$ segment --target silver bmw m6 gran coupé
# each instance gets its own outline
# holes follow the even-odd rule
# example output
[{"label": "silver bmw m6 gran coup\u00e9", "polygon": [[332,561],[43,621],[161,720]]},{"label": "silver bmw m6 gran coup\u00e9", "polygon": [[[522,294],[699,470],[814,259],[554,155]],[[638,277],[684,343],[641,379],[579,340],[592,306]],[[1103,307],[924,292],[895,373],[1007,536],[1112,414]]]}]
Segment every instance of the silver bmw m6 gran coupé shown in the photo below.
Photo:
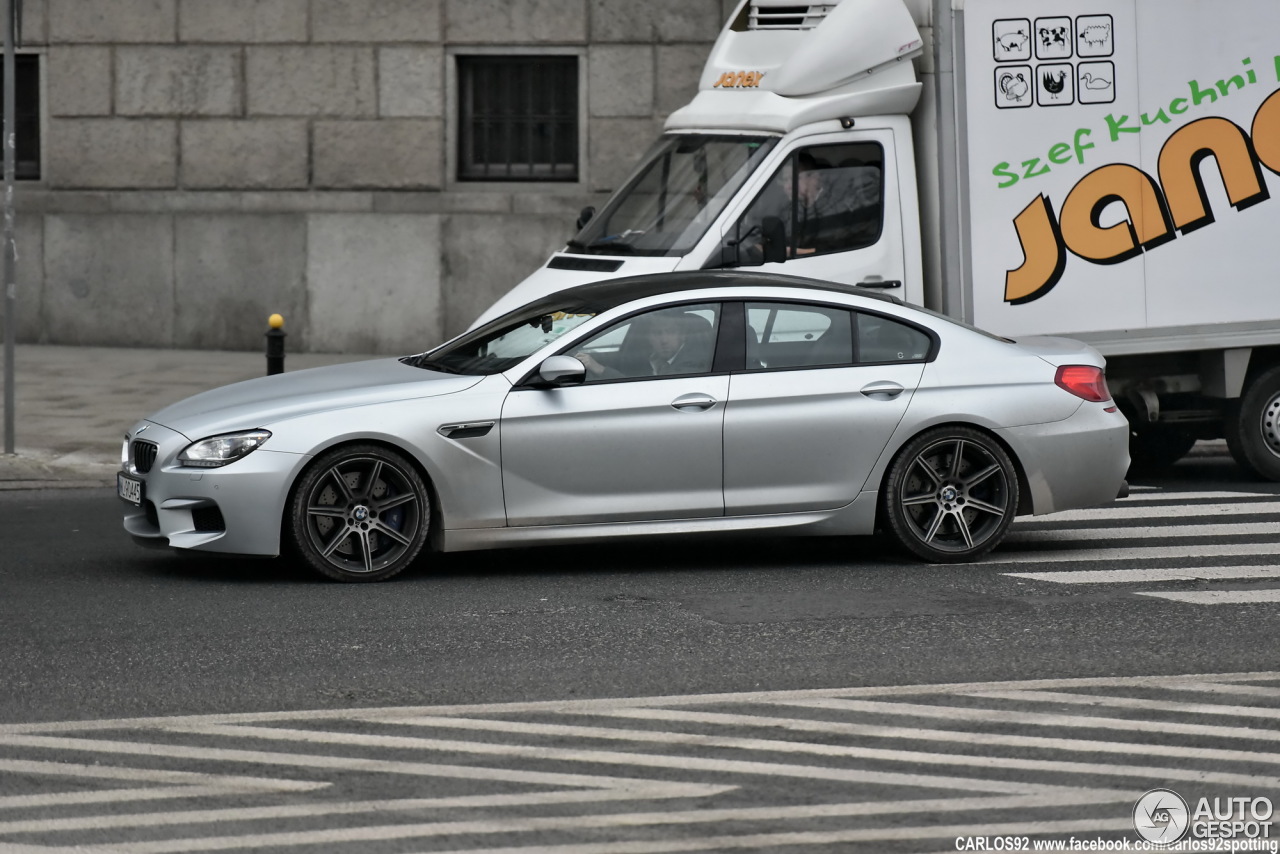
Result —
[{"label": "silver bmw m6 gran coup\u00e9", "polygon": [[360,362],[255,379],[200,394],[161,410],[128,429],[118,483],[126,530],[140,541],[193,550],[259,555],[294,552],[326,577],[346,581],[384,580],[404,570],[423,553],[705,532],[864,535],[882,530],[913,555],[935,563],[972,561],[1000,544],[1015,516],[1097,505],[1118,497],[1128,464],[1128,426],[1108,393],[1100,354],[1069,338],[1002,339],[870,290],[762,273],[690,272],[612,280],[557,292],[419,355]]}]

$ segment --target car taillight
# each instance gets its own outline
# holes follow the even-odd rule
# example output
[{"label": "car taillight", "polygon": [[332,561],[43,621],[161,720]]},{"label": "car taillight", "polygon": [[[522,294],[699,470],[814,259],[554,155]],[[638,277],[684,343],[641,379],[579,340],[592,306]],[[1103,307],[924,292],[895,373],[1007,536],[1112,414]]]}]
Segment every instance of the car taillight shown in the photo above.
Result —
[{"label": "car taillight", "polygon": [[1093,402],[1103,402],[1111,399],[1106,383],[1104,371],[1099,367],[1080,365],[1066,365],[1058,367],[1055,378],[1055,385],[1085,400]]}]

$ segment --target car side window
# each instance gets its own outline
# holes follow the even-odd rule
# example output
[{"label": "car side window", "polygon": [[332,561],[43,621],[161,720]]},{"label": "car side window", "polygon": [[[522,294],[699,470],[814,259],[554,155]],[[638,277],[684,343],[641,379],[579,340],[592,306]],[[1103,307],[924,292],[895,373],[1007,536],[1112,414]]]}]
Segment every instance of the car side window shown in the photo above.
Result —
[{"label": "car side window", "polygon": [[862,363],[878,363],[904,361],[918,361],[927,358],[931,345],[931,338],[920,330],[903,323],[879,315],[857,312],[856,317],[857,362]]},{"label": "car side window", "polygon": [[746,303],[746,368],[750,371],[829,366],[845,366],[853,363],[852,316],[849,310],[823,306],[779,303]]},{"label": "car side window", "polygon": [[712,369],[720,317],[720,304],[696,304],[671,307],[636,315],[611,326],[566,352],[580,359],[587,368],[586,384],[663,376],[677,376],[709,373]]}]

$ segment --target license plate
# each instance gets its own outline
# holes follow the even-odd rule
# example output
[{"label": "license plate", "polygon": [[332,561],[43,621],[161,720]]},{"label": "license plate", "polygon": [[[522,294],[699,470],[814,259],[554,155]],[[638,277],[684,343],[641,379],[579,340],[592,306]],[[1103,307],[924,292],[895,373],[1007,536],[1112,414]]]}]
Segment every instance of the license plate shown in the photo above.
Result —
[{"label": "license plate", "polygon": [[117,473],[117,489],[119,497],[136,505],[142,505],[144,492],[144,482],[121,473]]}]

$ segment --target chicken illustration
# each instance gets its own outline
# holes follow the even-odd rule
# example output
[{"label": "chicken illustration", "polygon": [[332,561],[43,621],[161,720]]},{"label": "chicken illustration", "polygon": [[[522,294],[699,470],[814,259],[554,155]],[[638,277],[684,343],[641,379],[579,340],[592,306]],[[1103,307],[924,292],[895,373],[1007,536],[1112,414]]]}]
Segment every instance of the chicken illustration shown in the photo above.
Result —
[{"label": "chicken illustration", "polygon": [[1111,87],[1111,81],[1104,78],[1095,77],[1088,72],[1082,72],[1080,76],[1081,81],[1085,88],[1092,90],[1103,90]]},{"label": "chicken illustration", "polygon": [[1060,70],[1056,72],[1045,72],[1042,76],[1042,82],[1045,90],[1056,100],[1063,91],[1065,84],[1065,71]]},{"label": "chicken illustration", "polygon": [[1000,75],[999,86],[1006,99],[1013,101],[1020,101],[1026,96],[1028,89],[1027,81],[1022,73],[1007,73]]}]

